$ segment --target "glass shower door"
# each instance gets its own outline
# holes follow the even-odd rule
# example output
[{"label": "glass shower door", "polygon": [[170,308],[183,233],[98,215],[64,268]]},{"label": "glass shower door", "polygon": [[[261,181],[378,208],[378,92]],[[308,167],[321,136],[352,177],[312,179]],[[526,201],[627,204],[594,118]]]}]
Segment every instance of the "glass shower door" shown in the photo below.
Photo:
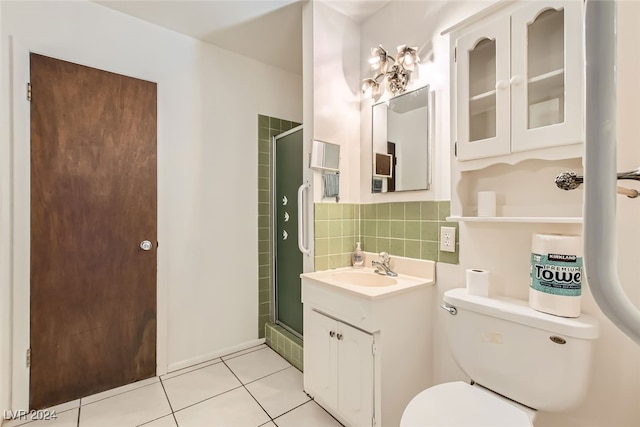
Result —
[{"label": "glass shower door", "polygon": [[303,182],[303,152],[302,125],[289,131],[274,137],[275,153],[274,159],[275,167],[274,186],[275,190],[274,199],[275,260],[274,264],[275,292],[275,322],[301,338],[303,323],[302,318],[301,285],[300,275],[303,271],[303,256],[298,247],[298,215],[297,192],[299,187]]}]

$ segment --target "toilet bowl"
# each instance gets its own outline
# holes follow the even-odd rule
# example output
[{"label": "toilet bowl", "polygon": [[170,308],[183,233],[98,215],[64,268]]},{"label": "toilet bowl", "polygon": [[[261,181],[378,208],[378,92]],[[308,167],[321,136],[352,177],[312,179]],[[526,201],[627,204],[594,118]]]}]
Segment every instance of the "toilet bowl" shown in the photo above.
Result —
[{"label": "toilet bowl", "polygon": [[434,386],[421,392],[412,399],[404,411],[400,424],[401,427],[476,427],[480,426],[503,427],[532,427],[535,416],[535,411],[496,394],[476,384],[472,385],[462,382],[451,382]]},{"label": "toilet bowl", "polygon": [[471,295],[463,288],[445,291],[442,307],[446,312],[446,332],[453,357],[459,366],[471,379],[473,385],[458,381],[436,385],[417,394],[406,406],[401,419],[400,427],[456,427],[460,426],[531,427],[537,410],[559,412],[577,407],[584,399],[589,381],[593,344],[598,335],[598,323],[596,319],[584,314],[577,318],[565,318],[535,311],[525,301],[504,297],[486,297]]}]

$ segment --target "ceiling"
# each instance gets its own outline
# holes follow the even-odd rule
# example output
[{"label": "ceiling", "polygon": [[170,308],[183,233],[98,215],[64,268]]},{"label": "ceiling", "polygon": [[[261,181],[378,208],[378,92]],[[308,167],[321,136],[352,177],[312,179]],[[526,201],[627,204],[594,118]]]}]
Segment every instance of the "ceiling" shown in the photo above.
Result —
[{"label": "ceiling", "polygon": [[[302,0],[202,0],[198,1],[184,0],[93,0],[104,6],[237,53],[296,74],[302,75]],[[357,22],[361,22],[392,0],[325,0],[324,2]]]}]

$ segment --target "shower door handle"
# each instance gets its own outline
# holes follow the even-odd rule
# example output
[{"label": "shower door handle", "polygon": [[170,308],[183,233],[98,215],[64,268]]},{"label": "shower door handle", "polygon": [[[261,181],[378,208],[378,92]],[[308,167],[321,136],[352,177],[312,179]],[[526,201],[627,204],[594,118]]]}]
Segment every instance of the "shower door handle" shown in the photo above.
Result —
[{"label": "shower door handle", "polygon": [[305,217],[303,214],[303,209],[305,204],[303,202],[304,194],[305,190],[308,190],[311,186],[307,183],[303,183],[298,189],[297,196],[298,218],[298,246],[300,251],[304,254],[309,255],[310,253],[310,249],[304,246],[304,243],[306,235],[306,228],[304,227]]}]

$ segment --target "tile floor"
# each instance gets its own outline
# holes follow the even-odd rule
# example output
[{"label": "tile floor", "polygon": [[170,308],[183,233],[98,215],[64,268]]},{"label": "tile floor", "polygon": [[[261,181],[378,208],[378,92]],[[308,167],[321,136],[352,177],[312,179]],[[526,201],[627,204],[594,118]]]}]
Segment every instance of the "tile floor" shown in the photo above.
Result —
[{"label": "tile floor", "polygon": [[28,422],[18,420],[8,421],[1,427],[15,427],[21,425],[32,427],[207,427],[212,426],[235,427],[337,427],[342,426],[303,392],[303,374],[266,345],[260,345],[255,347],[161,376],[131,384],[51,408],[57,415],[57,420]]}]

